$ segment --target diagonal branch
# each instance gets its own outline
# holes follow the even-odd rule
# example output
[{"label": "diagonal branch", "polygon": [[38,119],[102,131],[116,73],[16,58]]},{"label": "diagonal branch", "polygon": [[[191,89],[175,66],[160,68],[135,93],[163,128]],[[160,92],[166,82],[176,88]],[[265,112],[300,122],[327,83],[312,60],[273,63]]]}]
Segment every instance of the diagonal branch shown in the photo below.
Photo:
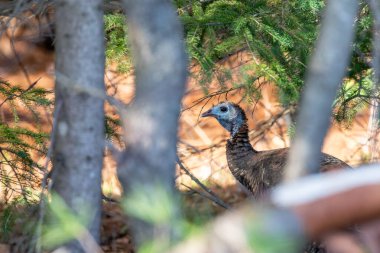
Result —
[{"label": "diagonal branch", "polygon": [[229,208],[231,207],[218,197],[217,196],[212,190],[207,187],[186,168],[177,156],[177,163],[184,172],[197,184],[205,191],[207,192],[209,197],[207,197],[217,204],[226,209],[231,209]]},{"label": "diagonal branch", "polygon": [[192,191],[198,194],[202,197],[206,199],[210,200],[215,203],[224,208],[227,209],[226,207],[215,201],[213,197],[203,192],[189,186],[182,183],[180,184],[182,185],[191,191]]}]

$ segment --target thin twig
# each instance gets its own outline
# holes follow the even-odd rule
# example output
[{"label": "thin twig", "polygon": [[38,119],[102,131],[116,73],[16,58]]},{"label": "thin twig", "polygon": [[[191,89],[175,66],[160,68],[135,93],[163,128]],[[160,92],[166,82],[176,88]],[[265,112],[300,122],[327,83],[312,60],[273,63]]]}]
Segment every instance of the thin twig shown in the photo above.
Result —
[{"label": "thin twig", "polygon": [[11,161],[10,162],[4,153],[3,154],[3,150],[4,149],[0,148],[0,153],[4,159],[9,165],[11,169],[13,172],[14,173],[19,185],[20,185],[21,191],[22,194],[25,200],[26,201],[27,201],[27,197],[24,189],[23,184],[22,184],[17,171],[16,170],[16,169]]},{"label": "thin twig", "polygon": [[182,183],[180,184],[182,185],[188,189],[198,194],[202,197],[206,199],[210,200],[216,204],[226,209],[230,209],[228,208],[227,208],[216,201],[211,195],[207,194],[204,193],[196,189]]},{"label": "thin twig", "polygon": [[225,90],[220,90],[209,94],[201,98],[194,101],[192,105],[188,107],[183,109],[181,112],[181,113],[187,110],[189,110],[199,104],[203,102],[204,100],[209,99],[215,96],[221,95],[222,94],[227,93],[231,91],[243,88],[245,87],[242,85],[238,85],[240,86],[235,87]]},{"label": "thin twig", "polygon": [[204,190],[209,194],[211,200],[218,204],[226,209],[230,209],[230,206],[227,204],[222,200],[210,189],[200,182],[200,180],[195,177],[183,164],[180,160],[178,156],[177,157],[177,163],[184,172],[197,184]]},{"label": "thin twig", "polygon": [[48,166],[51,159],[53,146],[55,141],[55,137],[57,126],[57,120],[62,108],[62,101],[58,101],[56,105],[55,112],[53,116],[53,122],[51,134],[50,139],[50,144],[47,152],[46,159],[44,167],[44,171],[45,175],[44,176],[41,184],[41,188],[39,208],[39,214],[37,226],[35,234],[36,247],[36,251],[37,253],[41,253],[42,251],[42,244],[41,240],[42,236],[42,226],[45,213],[45,202],[44,191],[46,187],[49,174],[52,180],[54,179],[53,176],[54,170],[50,173],[48,171]]},{"label": "thin twig", "polygon": [[254,139],[261,135],[268,129],[272,127],[279,119],[295,110],[295,107],[293,106],[288,107],[290,108],[286,108],[277,114],[272,116],[271,118],[257,125],[255,131],[251,131],[249,136],[250,136],[251,139]]},{"label": "thin twig", "polygon": [[63,74],[56,71],[55,74],[56,74],[56,78],[60,81],[59,84],[66,88],[70,88],[71,92],[73,91],[77,93],[84,93],[89,95],[95,98],[98,98],[106,101],[117,108],[121,112],[125,110],[126,108],[125,104],[120,101],[117,99],[106,94],[103,90],[91,87],[84,87],[78,84],[67,76]]},{"label": "thin twig", "polygon": [[23,73],[28,83],[28,84],[32,85],[32,83],[29,74],[27,70],[22,62],[22,61],[16,49],[14,42],[15,33],[16,29],[14,29],[13,28],[12,33],[10,36],[7,34],[10,41],[10,44],[14,55],[17,62],[19,66],[19,67]]},{"label": "thin twig", "polygon": [[38,78],[37,80],[30,84],[28,88],[24,90],[19,94],[13,95],[8,96],[4,101],[0,103],[0,107],[2,107],[4,103],[5,103],[9,100],[12,100],[16,98],[19,98],[26,93],[32,89],[38,82],[41,78]]}]

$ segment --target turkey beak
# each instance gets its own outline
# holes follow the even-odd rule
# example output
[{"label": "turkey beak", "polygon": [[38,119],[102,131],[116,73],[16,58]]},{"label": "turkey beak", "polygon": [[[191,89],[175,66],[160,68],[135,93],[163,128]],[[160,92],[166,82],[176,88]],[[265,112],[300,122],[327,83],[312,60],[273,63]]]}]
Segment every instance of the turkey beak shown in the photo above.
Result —
[{"label": "turkey beak", "polygon": [[205,117],[215,117],[215,114],[212,113],[212,109],[209,109],[209,110],[205,112],[200,116]]}]

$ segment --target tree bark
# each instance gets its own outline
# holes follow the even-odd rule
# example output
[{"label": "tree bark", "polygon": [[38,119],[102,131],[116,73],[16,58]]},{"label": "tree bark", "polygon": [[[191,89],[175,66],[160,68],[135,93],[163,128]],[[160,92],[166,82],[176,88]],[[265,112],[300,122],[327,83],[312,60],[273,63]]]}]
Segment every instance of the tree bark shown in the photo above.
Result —
[{"label": "tree bark", "polygon": [[[184,93],[187,71],[187,62],[182,35],[182,27],[170,2],[165,0],[123,0],[124,7],[127,17],[128,30],[134,59],[136,79],[136,89],[135,98],[124,116],[125,138],[127,147],[118,162],[118,175],[126,194],[130,197],[142,191],[155,200],[158,187],[162,187],[169,196],[175,196],[174,184],[178,120],[181,100]],[[147,224],[135,218],[131,222],[137,244],[140,245],[144,242],[152,239],[155,229],[154,224]],[[178,213],[175,209],[172,213]],[[179,207],[178,203],[174,206]]]},{"label": "tree bark", "polygon": [[369,141],[369,148],[371,160],[369,161],[373,162],[378,161],[379,157],[378,150],[378,143],[377,139],[379,124],[379,109],[380,77],[380,1],[376,0],[368,0],[371,12],[374,19],[374,27],[373,32],[372,43],[373,47],[372,52],[372,57],[373,79],[373,94],[378,97],[370,99],[370,116],[368,129]]},{"label": "tree bark", "polygon": [[[75,214],[86,211],[90,219],[88,230],[95,240],[99,242],[101,210],[101,171],[103,162],[104,142],[104,106],[102,100],[70,88],[60,76],[64,76],[84,89],[88,87],[93,89],[104,90],[104,45],[102,0],[81,1],[73,0],[58,0],[56,4],[56,70],[57,74],[55,91],[56,97],[56,109],[61,108],[56,112],[57,122],[57,130],[54,139],[52,160],[53,164],[53,172],[52,176],[53,182],[52,190],[59,194]],[[65,245],[71,252],[84,252],[77,242],[73,241]]]},{"label": "tree bark", "polygon": [[297,129],[296,134],[289,156],[289,161],[285,173],[285,181],[291,181],[303,175],[310,173],[315,173],[319,171],[320,157],[321,147],[330,122],[331,114],[331,107],[339,86],[342,80],[345,75],[351,54],[355,30],[354,26],[359,4],[357,0],[343,0],[335,1],[327,1],[325,13],[322,23],[321,30],[314,54],[308,67],[305,89],[302,96],[300,106],[301,110],[298,116],[296,125]]}]

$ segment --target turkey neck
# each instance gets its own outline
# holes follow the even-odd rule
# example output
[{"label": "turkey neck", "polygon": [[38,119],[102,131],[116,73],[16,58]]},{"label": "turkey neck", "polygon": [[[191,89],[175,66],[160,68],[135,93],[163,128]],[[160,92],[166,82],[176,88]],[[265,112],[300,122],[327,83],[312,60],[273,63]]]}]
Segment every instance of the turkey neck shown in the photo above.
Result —
[{"label": "turkey neck", "polygon": [[245,121],[240,127],[236,133],[232,135],[230,139],[227,142],[227,158],[228,164],[232,172],[234,173],[234,171],[243,169],[247,166],[244,166],[246,163],[245,159],[250,159],[257,151],[253,149],[252,145],[250,143],[248,133],[248,126]]}]

